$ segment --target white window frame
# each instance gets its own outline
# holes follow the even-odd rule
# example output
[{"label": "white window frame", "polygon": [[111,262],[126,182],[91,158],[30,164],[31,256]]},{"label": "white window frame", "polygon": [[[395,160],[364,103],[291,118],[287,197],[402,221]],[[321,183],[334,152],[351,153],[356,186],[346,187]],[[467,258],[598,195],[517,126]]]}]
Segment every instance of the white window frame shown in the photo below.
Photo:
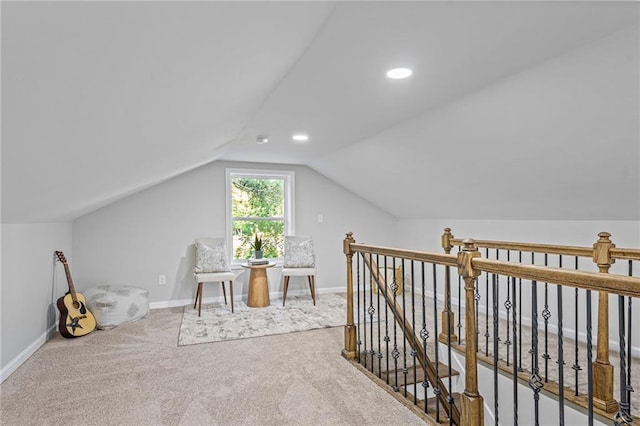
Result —
[{"label": "white window frame", "polygon": [[[243,263],[243,259],[234,259],[233,246],[233,238],[232,231],[233,227],[232,204],[232,191],[231,187],[233,178],[242,177],[256,179],[282,179],[284,182],[284,218],[285,224],[284,235],[295,235],[295,216],[294,212],[295,176],[295,172],[291,171],[250,169],[236,168],[226,168],[226,229],[229,257],[232,265],[238,265]],[[272,260],[282,260],[282,258],[269,259]]]}]

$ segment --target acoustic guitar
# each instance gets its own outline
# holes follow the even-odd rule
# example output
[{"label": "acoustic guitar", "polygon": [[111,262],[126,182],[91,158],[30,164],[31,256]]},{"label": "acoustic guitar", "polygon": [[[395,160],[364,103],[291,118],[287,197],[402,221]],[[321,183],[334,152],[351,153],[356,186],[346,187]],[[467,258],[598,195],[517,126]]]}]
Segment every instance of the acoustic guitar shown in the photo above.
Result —
[{"label": "acoustic guitar", "polygon": [[96,321],[94,315],[86,308],[86,299],[82,294],[75,291],[68,264],[64,255],[61,251],[55,251],[57,258],[64,266],[66,276],[69,288],[69,292],[57,300],[57,306],[60,312],[59,331],[62,336],[67,338],[80,337],[90,333],[96,329]]}]

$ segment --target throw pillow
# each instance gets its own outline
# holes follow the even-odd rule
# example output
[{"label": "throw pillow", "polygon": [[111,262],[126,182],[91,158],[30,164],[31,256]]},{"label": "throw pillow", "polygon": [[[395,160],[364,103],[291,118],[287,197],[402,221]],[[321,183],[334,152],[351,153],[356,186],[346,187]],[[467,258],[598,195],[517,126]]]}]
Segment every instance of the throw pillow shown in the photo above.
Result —
[{"label": "throw pillow", "polygon": [[210,247],[198,241],[196,244],[196,257],[195,272],[199,273],[228,272],[230,269],[227,261],[226,244],[222,244]]},{"label": "throw pillow", "polygon": [[313,250],[313,240],[308,240],[298,243],[289,239],[285,239],[284,267],[299,268],[308,268],[315,267],[315,260]]}]

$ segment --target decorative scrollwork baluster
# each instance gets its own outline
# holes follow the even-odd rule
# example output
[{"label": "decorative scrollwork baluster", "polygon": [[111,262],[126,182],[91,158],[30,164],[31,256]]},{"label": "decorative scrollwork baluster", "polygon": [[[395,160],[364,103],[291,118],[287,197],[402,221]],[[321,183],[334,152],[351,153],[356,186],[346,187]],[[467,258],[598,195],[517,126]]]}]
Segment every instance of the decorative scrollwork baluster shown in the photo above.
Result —
[{"label": "decorative scrollwork baluster", "polygon": [[[548,284],[546,281],[544,284],[544,308],[542,312],[542,316],[544,320],[544,352],[542,356],[544,360],[544,381],[548,383],[548,360],[550,359],[550,355],[548,351],[548,324],[551,314],[549,310],[548,299]],[[548,255],[546,252],[544,255],[544,265],[548,267]],[[560,254],[560,268],[562,265],[562,257]]]},{"label": "decorative scrollwork baluster", "polygon": [[[423,354],[423,362],[426,366],[427,362],[427,341],[429,337],[429,332],[427,328],[426,319],[426,309],[427,311],[426,299],[425,282],[426,284],[425,275],[425,266],[424,262],[421,262],[421,273],[422,295],[422,327],[419,333],[422,340],[424,349]],[[424,412],[427,413],[428,412],[427,407],[428,393],[429,383],[427,379],[427,375],[425,373],[423,376],[422,386],[424,390],[425,396]]]},{"label": "decorative scrollwork baluster", "polygon": [[534,425],[539,426],[539,394],[544,385],[539,375],[538,358],[538,335],[537,292],[537,282],[532,280],[531,295],[531,302],[532,306],[531,310],[532,314],[532,346],[531,350],[532,356],[532,371],[529,380],[529,387],[533,390],[534,396]]},{"label": "decorative scrollwork baluster", "polygon": [[[510,311],[512,306],[511,297],[511,289],[509,285],[510,280],[507,276],[507,294],[506,299],[504,303],[504,306],[506,310],[506,320],[507,322],[506,327],[507,331],[506,338],[504,344],[507,348],[506,355],[506,365],[509,366],[510,364],[510,347],[511,343],[510,336]],[[507,261],[510,262],[510,252],[511,251],[507,250]]]},{"label": "decorative scrollwork baluster", "polygon": [[[575,298],[574,300],[575,312],[574,322],[575,326],[575,353],[574,364],[571,368],[575,371],[575,395],[578,396],[579,394],[579,373],[582,369],[579,363],[579,336],[578,332],[579,328],[579,315],[578,317],[579,309],[578,288],[575,288]],[[579,270],[579,257],[575,255],[575,270]]]}]

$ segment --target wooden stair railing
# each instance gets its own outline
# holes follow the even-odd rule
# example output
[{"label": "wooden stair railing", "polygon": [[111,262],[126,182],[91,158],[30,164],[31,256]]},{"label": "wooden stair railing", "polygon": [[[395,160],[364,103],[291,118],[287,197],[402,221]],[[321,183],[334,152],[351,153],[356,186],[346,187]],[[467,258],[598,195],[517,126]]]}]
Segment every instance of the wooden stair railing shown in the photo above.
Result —
[{"label": "wooden stair railing", "polygon": [[[531,311],[536,313],[531,320],[536,354],[534,363],[528,377],[529,386],[533,391],[536,420],[538,416],[538,397],[542,389],[537,362],[538,309],[536,283],[557,285],[558,291],[558,305],[562,306],[562,286],[586,290],[588,385],[586,397],[589,422],[593,421],[597,382],[603,382],[593,374],[592,342],[591,321],[591,292],[617,295],[621,313],[619,317],[620,351],[620,390],[628,393],[630,388],[625,384],[625,321],[623,298],[629,297],[629,313],[632,299],[640,298],[640,277],[631,276],[631,261],[640,259],[640,249],[616,249],[609,239],[609,234],[601,233],[590,254],[598,266],[599,272],[579,271],[569,269],[482,258],[474,240],[456,241],[451,234],[443,238],[443,244],[462,246],[457,255],[432,253],[355,243],[352,233],[348,233],[342,245],[347,261],[347,323],[345,327],[345,344],[342,354],[348,359],[359,359],[359,327],[354,324],[354,284],[353,255],[358,254],[358,299],[360,294],[360,258],[364,259],[363,265],[363,277],[371,278],[369,295],[374,289],[373,284],[377,285],[378,303],[382,302],[397,314],[395,321],[405,333],[404,340],[419,355],[414,361],[431,384],[436,384],[447,393],[438,394],[436,407],[448,408],[452,396],[450,387],[443,386],[434,363],[425,361],[425,346],[415,334],[414,325],[405,315],[396,298],[395,289],[388,285],[386,257],[402,259],[402,265],[407,261],[433,265],[434,276],[432,281],[434,296],[439,299],[436,289],[436,266],[445,267],[445,291],[450,283],[448,277],[449,268],[456,267],[459,275],[464,282],[464,294],[459,296],[465,307],[465,333],[456,340],[464,344],[456,347],[465,351],[465,389],[450,415],[450,421],[463,426],[484,424],[484,400],[478,390],[476,313],[477,277],[482,273],[494,275],[494,289],[498,288],[500,276],[510,278],[515,298],[516,279],[531,281]],[[629,276],[607,273],[615,257],[629,260]],[[622,395],[615,419],[630,420],[629,398]],[[565,246],[554,246],[552,253],[582,255],[587,253],[588,249]],[[511,243],[507,250],[539,251],[544,245],[528,245],[521,243]],[[450,340],[448,334],[454,329],[447,324],[453,322],[450,308],[442,315],[446,340]],[[559,391],[560,424],[564,423],[563,381],[557,383]],[[527,377],[513,362],[512,371],[515,390],[517,381]],[[559,364],[563,365],[562,350],[562,335],[558,332]],[[384,273],[379,270],[379,255],[384,258]],[[425,291],[423,266],[422,280],[423,308]],[[498,318],[498,306],[495,302],[493,318]],[[450,294],[445,296],[445,307],[449,306]],[[413,266],[411,266],[411,287],[413,292]],[[375,310],[366,309],[372,320]],[[488,245],[496,242],[480,241],[479,245]],[[513,328],[515,336],[516,315],[514,310]],[[557,325],[562,329],[561,311]],[[494,355],[494,369],[498,370],[497,359]],[[436,339],[436,344],[443,341],[440,334]],[[437,321],[434,321],[435,337],[437,333]],[[514,405],[514,415],[517,420],[517,406]],[[497,385],[493,385],[497,401]],[[598,339],[602,340],[602,334],[598,330]],[[629,333],[632,320],[629,315]],[[437,310],[434,298],[434,315]],[[494,336],[498,329],[494,324]],[[497,289],[493,297],[497,299]],[[495,413],[499,409],[496,402]],[[631,374],[630,367],[626,373]]]},{"label": "wooden stair railing", "polygon": [[[610,266],[614,264],[616,259],[623,260],[640,260],[640,249],[618,248],[610,241],[611,234],[603,231],[598,234],[599,239],[590,247],[513,242],[486,240],[474,240],[476,248],[481,248],[561,255],[592,258],[600,273],[609,273]],[[609,293],[601,289],[598,293],[598,318],[596,359],[593,363],[593,376],[599,380],[594,380],[594,404],[601,410],[612,413],[618,410],[619,406],[613,395],[614,369],[609,360]],[[441,238],[441,246],[448,255],[454,246],[463,246],[463,239],[455,238],[447,226]],[[440,337],[440,341],[446,341],[445,324],[452,324],[454,320],[454,313],[445,308],[442,313],[443,323],[443,333]],[[452,340],[457,340],[452,327],[447,327]]]},{"label": "wooden stair railing", "polygon": [[435,365],[425,353],[425,349],[422,344],[416,336],[413,326],[407,318],[401,306],[393,297],[394,291],[389,289],[386,281],[386,277],[380,275],[378,266],[372,259],[370,253],[362,253],[363,258],[370,271],[372,278],[376,283],[387,304],[395,312],[394,316],[396,321],[404,331],[404,336],[412,349],[416,351],[418,361],[425,374],[432,386],[439,386],[440,390],[439,399],[447,414],[452,419],[455,424],[460,424],[460,412],[457,406],[453,405],[449,411],[449,392],[442,379],[438,377]]}]

